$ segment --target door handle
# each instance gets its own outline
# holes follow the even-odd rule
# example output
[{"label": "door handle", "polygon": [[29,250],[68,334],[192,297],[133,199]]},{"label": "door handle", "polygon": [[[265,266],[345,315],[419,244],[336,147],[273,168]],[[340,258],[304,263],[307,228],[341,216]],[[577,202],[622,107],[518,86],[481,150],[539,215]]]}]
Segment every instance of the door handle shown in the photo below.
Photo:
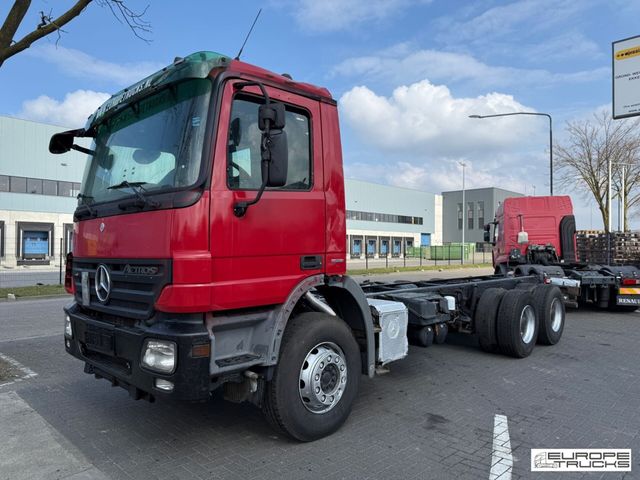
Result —
[{"label": "door handle", "polygon": [[322,264],[322,255],[306,255],[300,257],[300,268],[303,270],[310,270],[317,269],[321,268]]}]

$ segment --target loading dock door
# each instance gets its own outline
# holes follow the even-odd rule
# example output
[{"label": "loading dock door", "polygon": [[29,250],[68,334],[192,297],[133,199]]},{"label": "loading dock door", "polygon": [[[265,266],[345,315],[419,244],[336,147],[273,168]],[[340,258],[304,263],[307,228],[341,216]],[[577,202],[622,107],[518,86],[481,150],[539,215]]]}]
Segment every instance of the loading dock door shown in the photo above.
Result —
[{"label": "loading dock door", "polygon": [[353,249],[352,254],[354,255],[358,255],[358,257],[361,253],[361,248],[362,240],[360,239],[354,239],[353,242]]},{"label": "loading dock door", "polygon": [[376,241],[377,240],[369,238],[371,239],[367,239],[367,256],[371,256],[375,255],[376,251]]},{"label": "loading dock door", "polygon": [[388,255],[389,251],[389,240],[387,239],[383,239],[382,241],[381,239],[380,250],[380,254],[384,256]]},{"label": "loading dock door", "polygon": [[48,255],[49,249],[49,232],[45,231],[23,231],[23,241],[22,250],[24,259],[43,259]]},{"label": "loading dock door", "polygon": [[421,236],[421,246],[430,246],[431,244],[431,234],[429,233],[422,233]]},{"label": "loading dock door", "polygon": [[394,256],[398,256],[401,254],[402,248],[402,241],[399,239],[394,239],[393,242],[393,250],[392,252]]}]

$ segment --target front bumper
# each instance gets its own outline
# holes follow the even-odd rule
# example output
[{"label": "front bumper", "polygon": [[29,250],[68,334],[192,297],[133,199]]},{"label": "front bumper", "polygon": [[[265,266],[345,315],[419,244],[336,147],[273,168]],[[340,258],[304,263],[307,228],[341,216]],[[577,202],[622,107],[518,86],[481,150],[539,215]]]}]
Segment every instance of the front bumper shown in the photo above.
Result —
[{"label": "front bumper", "polygon": [[[134,399],[144,398],[151,400],[159,398],[193,401],[206,400],[210,394],[209,356],[203,357],[194,357],[191,353],[194,345],[210,344],[210,339],[203,323],[167,319],[148,326],[139,323],[135,326],[123,326],[96,319],[84,314],[76,302],[63,310],[71,319],[73,338],[66,338],[65,347],[68,353],[85,362],[85,372],[110,381],[113,385],[125,388]],[[144,341],[148,338],[173,341],[177,346],[176,368],[172,374],[165,374],[153,371],[141,365]],[[156,379],[163,379],[173,383],[174,387],[171,393],[154,387]]]}]

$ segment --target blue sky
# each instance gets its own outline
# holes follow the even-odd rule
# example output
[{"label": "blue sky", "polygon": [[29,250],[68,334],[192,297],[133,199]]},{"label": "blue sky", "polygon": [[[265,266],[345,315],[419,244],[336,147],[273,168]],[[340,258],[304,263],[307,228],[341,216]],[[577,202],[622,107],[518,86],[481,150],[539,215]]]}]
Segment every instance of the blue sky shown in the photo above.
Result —
[{"label": "blue sky", "polygon": [[[424,0],[303,0],[148,2],[129,0],[130,7],[140,11],[150,2],[146,18],[153,26],[149,44],[137,39],[105,9],[96,4],[67,26],[56,48],[55,38],[42,39],[30,49],[7,61],[0,69],[0,113],[75,127],[83,124],[87,114],[109,95],[180,56],[199,50],[211,50],[235,56],[259,7],[263,10],[242,59],[277,72],[288,72],[296,79],[328,87],[339,102],[346,173],[350,177],[437,192],[461,188],[460,161],[467,163],[467,188],[493,186],[540,194],[548,191],[548,124],[543,116],[472,120],[467,115],[528,111],[546,112],[554,117],[554,137],[561,142],[566,120],[585,118],[611,103],[610,42],[639,34],[640,2],[581,0],[462,1]],[[577,191],[571,192],[580,228],[600,228],[599,213]],[[37,25],[39,11],[58,13],[72,1],[34,0],[24,25]],[[5,16],[12,2],[1,2],[0,17]]]}]

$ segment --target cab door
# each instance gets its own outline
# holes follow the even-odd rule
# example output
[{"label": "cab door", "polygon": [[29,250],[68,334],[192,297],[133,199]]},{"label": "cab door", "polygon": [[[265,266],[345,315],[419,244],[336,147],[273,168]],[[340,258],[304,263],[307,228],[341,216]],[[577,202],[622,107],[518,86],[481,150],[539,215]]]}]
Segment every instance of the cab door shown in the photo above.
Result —
[{"label": "cab door", "polygon": [[262,132],[258,129],[258,108],[265,101],[258,87],[233,88],[235,81],[228,81],[224,89],[220,111],[218,133],[216,140],[212,185],[211,240],[213,286],[212,290],[212,304],[217,309],[241,308],[282,303],[297,284],[306,277],[324,272],[325,232],[325,202],[323,174],[320,109],[317,101],[276,88],[266,87],[271,100],[285,103],[285,130],[288,142],[288,171],[286,185],[278,188],[267,188],[259,202],[249,207],[244,216],[235,216],[232,209],[235,203],[254,199],[262,182],[260,146]]}]

